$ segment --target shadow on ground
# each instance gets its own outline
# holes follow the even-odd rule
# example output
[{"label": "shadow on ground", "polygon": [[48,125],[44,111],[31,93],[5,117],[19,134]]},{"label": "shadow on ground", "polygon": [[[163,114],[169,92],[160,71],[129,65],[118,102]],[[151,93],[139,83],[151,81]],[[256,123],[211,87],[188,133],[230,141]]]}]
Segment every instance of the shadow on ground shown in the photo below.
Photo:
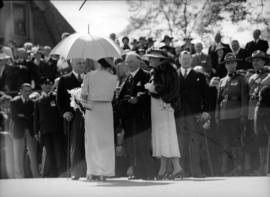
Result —
[{"label": "shadow on ground", "polygon": [[[174,183],[172,182],[153,181],[145,181],[137,180],[139,181],[132,180],[134,181],[126,180],[107,180],[104,182],[97,182],[99,183],[95,186],[102,187],[138,187],[155,186],[168,185]],[[82,181],[86,182],[88,181],[84,180]]]},{"label": "shadow on ground", "polygon": [[[121,180],[109,179],[104,182],[91,182],[93,183],[97,183],[96,187],[97,186],[102,187],[140,187],[153,186],[157,186],[173,184],[176,182],[187,182],[185,181],[194,182],[204,182],[215,181],[219,181],[226,180],[223,178],[214,178],[210,179],[202,178],[186,178],[182,179],[177,179],[173,181],[165,180],[161,181],[157,181],[151,180],[152,181],[133,180]],[[83,180],[83,182],[87,182],[89,181]]]}]

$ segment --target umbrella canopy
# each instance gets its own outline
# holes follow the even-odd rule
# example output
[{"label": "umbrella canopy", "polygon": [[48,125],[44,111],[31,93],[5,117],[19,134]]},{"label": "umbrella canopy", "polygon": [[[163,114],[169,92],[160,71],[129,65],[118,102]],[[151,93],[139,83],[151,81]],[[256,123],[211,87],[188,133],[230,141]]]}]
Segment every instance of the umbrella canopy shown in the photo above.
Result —
[{"label": "umbrella canopy", "polygon": [[93,35],[87,34],[83,34],[75,33],[65,38],[53,48],[50,54],[56,54],[61,56],[65,58],[65,59],[80,58],[89,58],[94,60],[98,60],[102,58],[109,57],[114,57],[121,58],[121,55],[122,51],[120,47],[116,45],[113,41],[105,38]]}]

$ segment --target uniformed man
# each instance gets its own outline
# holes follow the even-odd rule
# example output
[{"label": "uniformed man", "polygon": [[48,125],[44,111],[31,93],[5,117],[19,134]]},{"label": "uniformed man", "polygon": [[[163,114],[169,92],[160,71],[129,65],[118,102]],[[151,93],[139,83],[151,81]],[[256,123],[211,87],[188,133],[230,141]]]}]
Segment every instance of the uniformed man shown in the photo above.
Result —
[{"label": "uniformed man", "polygon": [[57,108],[56,103],[56,94],[53,90],[53,81],[47,77],[43,77],[40,81],[41,86],[42,90],[42,94],[35,104],[34,119],[34,130],[35,134],[41,134],[41,139],[45,147],[46,152],[49,162],[45,163],[46,166],[48,170],[50,171],[42,175],[51,177],[64,176],[60,174],[65,171],[65,165],[64,158],[65,160],[64,147],[65,138],[61,122],[63,122],[62,118]]},{"label": "uniformed man", "polygon": [[[227,71],[227,75],[223,78],[221,80],[219,84],[218,91],[216,118],[218,124],[221,131],[222,140],[224,148],[222,159],[222,164],[221,173],[229,175],[239,175],[242,171],[242,167],[241,163],[242,157],[242,145],[241,141],[247,118],[248,94],[248,83],[246,78],[242,75],[236,72],[237,63],[239,60],[233,55],[234,54],[230,52],[225,55],[224,62]],[[231,171],[227,174],[228,170],[228,154],[230,151],[232,153],[233,161],[233,167]]]},{"label": "uniformed man", "polygon": [[[255,107],[259,100],[259,93],[261,90],[263,86],[262,81],[268,76],[269,72],[269,70],[265,68],[265,64],[268,58],[266,54],[263,52],[259,50],[257,50],[252,53],[251,57],[246,58],[246,61],[248,61],[252,62],[252,64],[255,70],[254,74],[250,76],[249,81],[249,98],[250,96],[249,103],[248,117],[249,121],[249,127],[246,138],[246,142],[249,146],[246,151],[249,155],[257,153],[255,148],[256,146],[256,142],[257,142],[259,153],[259,168],[257,174],[261,174],[261,172],[266,172],[262,169],[264,169],[264,163],[266,152],[265,148],[262,141],[255,137],[254,128],[254,121]],[[252,155],[252,158],[256,157],[256,155]],[[254,166],[258,166],[257,162]],[[257,139],[256,141],[253,139]]]}]

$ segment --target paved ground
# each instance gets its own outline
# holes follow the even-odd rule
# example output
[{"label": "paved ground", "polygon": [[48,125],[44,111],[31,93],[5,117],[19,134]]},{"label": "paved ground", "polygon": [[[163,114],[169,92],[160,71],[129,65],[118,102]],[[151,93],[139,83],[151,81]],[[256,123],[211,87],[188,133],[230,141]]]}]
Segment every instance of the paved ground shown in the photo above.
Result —
[{"label": "paved ground", "polygon": [[106,183],[86,182],[85,178],[78,181],[74,181],[63,178],[23,179],[18,179],[0,180],[0,197],[62,197],[96,197],[94,196],[103,197],[103,196],[110,197],[131,197],[135,196],[144,197],[146,196],[151,197],[168,197],[172,196],[183,197],[270,197],[270,176],[266,177],[217,177],[196,179],[194,178],[187,178],[183,180],[169,181],[152,181],[134,180],[130,181],[125,178],[108,179]]}]

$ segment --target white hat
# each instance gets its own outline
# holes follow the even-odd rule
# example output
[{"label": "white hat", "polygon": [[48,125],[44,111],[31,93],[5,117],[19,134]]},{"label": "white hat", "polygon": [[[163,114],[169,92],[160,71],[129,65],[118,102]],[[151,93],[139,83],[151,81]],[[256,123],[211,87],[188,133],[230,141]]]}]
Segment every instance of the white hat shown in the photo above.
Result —
[{"label": "white hat", "polygon": [[1,52],[0,55],[0,60],[9,59],[11,57],[5,53]]}]

